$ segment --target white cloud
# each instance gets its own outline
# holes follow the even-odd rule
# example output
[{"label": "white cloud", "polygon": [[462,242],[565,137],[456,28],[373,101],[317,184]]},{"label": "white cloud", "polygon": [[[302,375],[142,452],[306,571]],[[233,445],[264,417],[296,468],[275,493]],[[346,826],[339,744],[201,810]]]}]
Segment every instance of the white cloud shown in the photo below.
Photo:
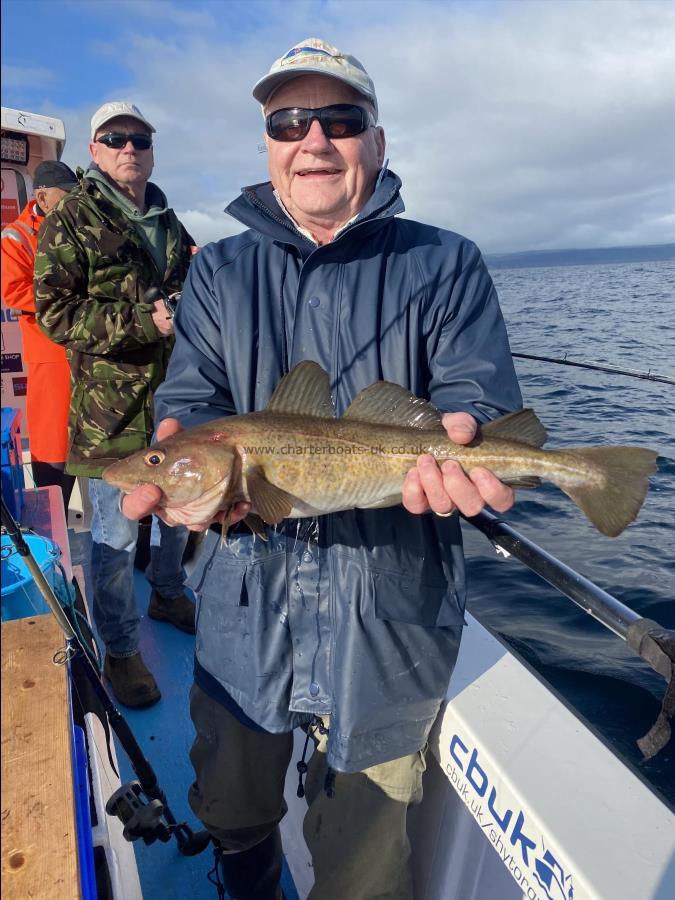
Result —
[{"label": "white cloud", "polygon": [[6,90],[16,88],[22,88],[40,86],[56,81],[58,76],[53,70],[46,67],[36,66],[20,66],[3,64],[1,68],[3,89]]},{"label": "white cloud", "polygon": [[[371,4],[328,3],[252,4],[250,16],[259,20],[242,34],[214,28],[209,14],[197,9],[190,28],[176,28],[173,40],[154,38],[143,28],[110,47],[117,57],[128,61],[129,81],[117,95],[131,97],[158,128],[155,177],[200,244],[237,229],[221,211],[244,184],[266,179],[265,158],[256,151],[263,129],[259,109],[250,96],[250,87],[295,40],[317,33],[364,61],[377,87],[391,168],[402,176],[408,216],[469,234],[486,251],[675,241],[675,166],[675,2],[546,2]],[[60,111],[68,126],[66,161],[85,161],[87,121],[92,109]],[[162,2],[160,8],[176,20],[186,9]],[[159,7],[145,3],[144,13]]]}]

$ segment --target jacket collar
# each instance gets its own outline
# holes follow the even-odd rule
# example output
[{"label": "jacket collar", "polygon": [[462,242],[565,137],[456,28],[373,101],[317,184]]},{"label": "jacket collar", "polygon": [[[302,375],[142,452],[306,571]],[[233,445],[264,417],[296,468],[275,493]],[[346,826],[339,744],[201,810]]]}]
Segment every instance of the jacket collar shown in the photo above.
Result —
[{"label": "jacket collar", "polygon": [[[305,251],[315,246],[296,227],[276,200],[271,182],[266,182],[243,188],[241,195],[226,207],[226,212],[246,226],[270,238],[295,245]],[[341,231],[332,243],[339,241],[357,227],[367,221],[372,222],[381,221],[383,226],[388,219],[403,211],[405,207],[400,195],[401,179],[388,169],[369,200],[351,224]]]},{"label": "jacket collar", "polygon": [[[135,209],[131,201],[116,188],[114,184],[96,164],[91,162],[87,171],[83,173],[83,177],[96,184],[100,191],[116,203],[123,210],[131,210]],[[155,184],[147,181],[145,196],[146,215],[155,215],[166,210],[168,205],[166,197],[162,190]]]},{"label": "jacket collar", "polygon": [[18,218],[21,220],[32,223],[37,222],[37,228],[44,221],[45,214],[39,206],[34,198],[27,202],[28,203]]}]

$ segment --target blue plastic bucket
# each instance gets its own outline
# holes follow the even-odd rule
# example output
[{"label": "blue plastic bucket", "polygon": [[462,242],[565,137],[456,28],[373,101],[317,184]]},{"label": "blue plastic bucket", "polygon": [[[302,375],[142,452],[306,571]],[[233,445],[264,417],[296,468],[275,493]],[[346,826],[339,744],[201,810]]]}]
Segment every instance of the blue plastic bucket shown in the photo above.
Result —
[{"label": "blue plastic bucket", "polygon": [[[49,608],[42,596],[24,560],[16,550],[8,534],[3,534],[1,540],[1,574],[2,578],[1,599],[1,621],[32,616],[50,612]],[[46,537],[28,534],[24,537],[38,565],[49,583],[53,588],[57,563],[61,554],[59,547]]]}]

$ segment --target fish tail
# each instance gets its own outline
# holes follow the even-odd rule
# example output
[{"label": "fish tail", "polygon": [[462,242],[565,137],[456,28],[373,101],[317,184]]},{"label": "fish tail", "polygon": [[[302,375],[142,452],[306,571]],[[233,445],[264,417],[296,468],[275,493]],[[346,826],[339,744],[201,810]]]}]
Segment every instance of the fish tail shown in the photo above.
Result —
[{"label": "fish tail", "polygon": [[655,472],[657,454],[649,449],[633,447],[607,447],[573,448],[564,451],[566,455],[572,455],[592,470],[592,476],[574,485],[558,483],[558,487],[571,498],[600,532],[611,537],[617,536],[636,518],[645,498],[649,486],[648,477]]}]

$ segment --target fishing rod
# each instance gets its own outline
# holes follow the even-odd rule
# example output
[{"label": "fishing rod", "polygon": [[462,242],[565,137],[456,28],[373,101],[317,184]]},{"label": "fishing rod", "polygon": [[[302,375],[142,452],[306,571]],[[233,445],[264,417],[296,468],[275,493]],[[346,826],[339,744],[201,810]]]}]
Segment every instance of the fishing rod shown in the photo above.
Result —
[{"label": "fishing rod", "polygon": [[598,371],[622,375],[635,378],[675,385],[675,377],[652,372],[648,370],[647,372],[622,368],[616,366],[594,362],[584,362],[567,359],[567,355],[561,358],[557,358],[517,352],[512,352],[512,357],[541,361],[557,364],[578,367]]},{"label": "fishing rod", "polygon": [[492,514],[484,510],[475,517],[463,517],[485,535],[502,555],[515,557],[590,615],[627,643],[650,667],[664,678],[667,684],[660,713],[650,731],[636,742],[645,760],[654,756],[669,742],[671,735],[670,720],[675,712],[675,630],[664,628],[654,620],[645,618],[553,556]]},{"label": "fishing rod", "polygon": [[35,559],[17,523],[2,497],[1,502],[1,522],[16,550],[23,559],[40,592],[66,637],[66,647],[60,656],[70,661],[73,674],[77,671],[87,679],[104,710],[108,721],[125,752],[138,779],[121,786],[109,799],[106,805],[106,812],[119,818],[124,825],[123,837],[130,842],[140,838],[148,845],[157,839],[167,843],[174,836],[182,855],[191,856],[202,852],[210,842],[210,834],[205,831],[194,832],[185,822],[178,823],[171,812],[165,795],[149,762],[145,757],[129,725],[115,706],[101,681],[99,668]]}]

